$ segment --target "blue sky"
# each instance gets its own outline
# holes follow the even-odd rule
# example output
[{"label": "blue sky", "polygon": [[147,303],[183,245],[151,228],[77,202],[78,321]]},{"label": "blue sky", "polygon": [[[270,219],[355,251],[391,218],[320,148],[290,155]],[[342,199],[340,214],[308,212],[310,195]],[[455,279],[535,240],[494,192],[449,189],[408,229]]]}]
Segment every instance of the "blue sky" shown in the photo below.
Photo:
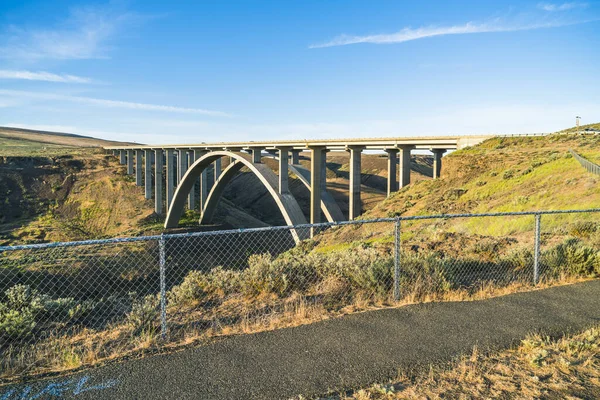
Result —
[{"label": "blue sky", "polygon": [[0,5],[0,125],[66,131],[112,139],[152,143],[178,143],[206,141],[464,134],[546,132],[574,125],[575,116],[580,114],[583,123],[600,122],[600,1],[541,2],[537,1],[262,1],[133,1],[93,2],[3,0]]}]

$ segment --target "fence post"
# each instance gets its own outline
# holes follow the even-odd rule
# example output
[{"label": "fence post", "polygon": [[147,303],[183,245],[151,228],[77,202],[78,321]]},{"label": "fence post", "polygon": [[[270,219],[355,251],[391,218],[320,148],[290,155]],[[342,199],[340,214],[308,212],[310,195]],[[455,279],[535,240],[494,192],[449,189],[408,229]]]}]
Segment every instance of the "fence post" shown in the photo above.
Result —
[{"label": "fence post", "polygon": [[535,233],[534,256],[534,275],[533,277],[534,285],[537,285],[539,278],[539,270],[540,248],[540,240],[541,232],[540,234],[541,222],[541,214],[535,214]]},{"label": "fence post", "polygon": [[166,340],[167,332],[166,305],[166,261],[165,248],[166,243],[164,238],[162,234],[159,240],[159,256],[160,278],[160,297],[161,319],[161,336],[163,340]]},{"label": "fence post", "polygon": [[394,242],[395,246],[394,253],[394,300],[399,302],[400,298],[400,221],[399,217],[396,217],[394,228]]}]

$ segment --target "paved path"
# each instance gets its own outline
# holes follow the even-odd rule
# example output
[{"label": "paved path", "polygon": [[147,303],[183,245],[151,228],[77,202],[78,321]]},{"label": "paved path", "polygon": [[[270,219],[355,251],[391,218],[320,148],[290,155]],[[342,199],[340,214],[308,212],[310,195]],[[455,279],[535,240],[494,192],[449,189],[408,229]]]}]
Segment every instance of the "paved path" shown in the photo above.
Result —
[{"label": "paved path", "polygon": [[540,331],[553,335],[571,331],[578,331],[598,323],[600,316],[600,280],[472,302],[434,303],[368,312],[294,328],[228,338],[216,343],[167,355],[162,355],[101,367],[66,378],[38,382],[29,387],[23,385],[0,389],[0,400],[45,398],[109,399],[286,399],[299,394],[312,395],[327,393],[331,389],[363,386],[384,381],[396,376],[398,368],[408,368],[451,359],[462,353],[469,353],[475,344],[482,350],[496,350],[510,346],[531,332]]}]

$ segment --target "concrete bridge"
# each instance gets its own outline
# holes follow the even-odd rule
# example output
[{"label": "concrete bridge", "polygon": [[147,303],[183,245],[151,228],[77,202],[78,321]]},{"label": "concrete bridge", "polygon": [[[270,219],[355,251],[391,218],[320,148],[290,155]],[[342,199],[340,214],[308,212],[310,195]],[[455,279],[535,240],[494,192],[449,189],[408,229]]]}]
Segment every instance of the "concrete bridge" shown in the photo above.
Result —
[{"label": "concrete bridge", "polygon": [[[217,205],[226,186],[240,169],[245,167],[258,177],[276,203],[287,224],[292,225],[321,222],[321,212],[328,221],[339,221],[345,219],[339,207],[326,189],[326,154],[331,151],[344,151],[350,154],[349,189],[349,219],[355,219],[361,213],[361,155],[363,151],[377,151],[387,153],[388,164],[387,185],[387,196],[410,183],[410,156],[412,150],[426,150],[433,153],[433,179],[439,178],[442,168],[442,157],[445,151],[459,149],[479,143],[492,136],[451,136],[447,137],[417,137],[354,139],[205,143],[195,144],[112,147],[104,147],[120,158],[120,164],[127,164],[127,173],[136,177],[136,185],[145,187],[145,198],[155,200],[155,213],[165,215],[164,199],[166,206],[165,228],[176,227],[186,205],[190,210],[198,207],[201,213],[200,224],[210,223]],[[290,171],[310,190],[310,221],[307,221],[298,203],[289,190],[288,182]],[[299,161],[301,152],[310,152],[310,169],[303,167]],[[277,174],[262,161],[265,156],[278,160]],[[208,173],[214,174],[212,187],[208,187]],[[222,170],[222,158],[229,158],[228,166]]]}]

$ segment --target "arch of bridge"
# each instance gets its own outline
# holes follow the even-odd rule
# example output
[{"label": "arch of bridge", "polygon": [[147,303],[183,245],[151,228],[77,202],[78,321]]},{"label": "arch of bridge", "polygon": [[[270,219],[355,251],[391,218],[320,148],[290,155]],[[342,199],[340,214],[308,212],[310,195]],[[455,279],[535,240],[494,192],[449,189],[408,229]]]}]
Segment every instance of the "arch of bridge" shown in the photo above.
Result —
[{"label": "arch of bridge", "polygon": [[[285,220],[287,225],[297,225],[306,224],[307,222],[301,209],[295,198],[289,193],[280,194],[278,191],[278,177],[267,165],[260,163],[253,163],[250,155],[226,151],[214,151],[206,154],[195,161],[185,173],[176,189],[172,202],[169,206],[164,228],[173,228],[177,226],[182,214],[189,194],[197,180],[205,169],[216,160],[223,157],[231,157],[235,164],[239,165],[238,170],[245,166],[254,174],[265,187],[275,202]],[[211,209],[206,208],[204,212],[214,213],[214,209],[226,184],[225,179],[217,181],[220,193],[214,193],[215,200],[212,202]],[[236,171],[232,167],[226,178],[230,180]]]}]

